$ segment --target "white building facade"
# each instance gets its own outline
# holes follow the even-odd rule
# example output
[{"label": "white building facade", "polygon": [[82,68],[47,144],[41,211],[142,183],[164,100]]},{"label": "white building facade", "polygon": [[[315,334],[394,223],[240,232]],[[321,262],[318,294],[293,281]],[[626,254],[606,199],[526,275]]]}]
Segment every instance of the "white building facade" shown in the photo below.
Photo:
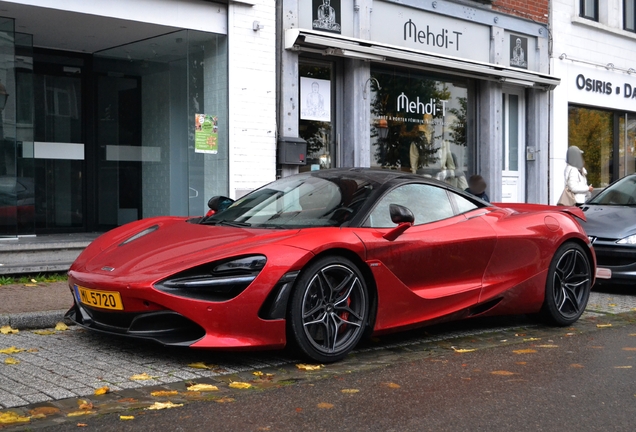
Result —
[{"label": "white building facade", "polygon": [[551,110],[550,143],[550,203],[555,205],[564,187],[565,156],[569,146],[575,145],[584,151],[585,166],[588,172],[588,180],[597,190],[605,187],[611,182],[636,170],[636,13],[634,1],[628,0],[587,1],[573,0],[553,0],[550,16],[553,41],[552,70],[555,76],[561,78],[561,85],[554,90]]}]

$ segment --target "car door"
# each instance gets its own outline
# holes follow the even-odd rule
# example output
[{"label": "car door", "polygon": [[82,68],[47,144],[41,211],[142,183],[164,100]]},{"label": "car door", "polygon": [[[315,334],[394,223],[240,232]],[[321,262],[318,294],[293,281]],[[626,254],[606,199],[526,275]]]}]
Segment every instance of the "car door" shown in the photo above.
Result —
[{"label": "car door", "polygon": [[[376,319],[376,329],[405,325],[452,313],[478,303],[484,272],[495,246],[496,236],[493,228],[480,217],[490,210],[438,185],[422,184],[401,185],[386,193],[371,212],[365,225],[369,228],[361,231],[360,236],[367,249],[367,261],[376,279],[380,305]],[[414,215],[414,225],[392,241],[382,237],[397,226],[390,219],[389,204],[399,204],[411,210]]]}]

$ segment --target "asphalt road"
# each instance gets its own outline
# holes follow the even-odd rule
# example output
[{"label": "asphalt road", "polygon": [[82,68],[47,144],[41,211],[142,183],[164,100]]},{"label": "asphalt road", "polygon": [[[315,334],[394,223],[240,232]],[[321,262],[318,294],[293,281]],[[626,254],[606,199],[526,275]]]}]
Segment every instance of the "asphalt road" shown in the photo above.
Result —
[{"label": "asphalt road", "polygon": [[[636,418],[636,328],[632,323],[618,327],[602,327],[592,332],[549,339],[528,340],[519,344],[485,348],[463,353],[453,351],[445,355],[425,355],[421,352],[408,354],[398,362],[368,369],[332,374],[269,390],[246,392],[226,402],[200,401],[161,411],[132,411],[133,420],[121,421],[117,413],[87,420],[87,430],[112,431],[164,430],[179,431],[209,430],[214,431],[510,431],[634,431]],[[50,431],[77,429],[76,421],[54,428]]]}]

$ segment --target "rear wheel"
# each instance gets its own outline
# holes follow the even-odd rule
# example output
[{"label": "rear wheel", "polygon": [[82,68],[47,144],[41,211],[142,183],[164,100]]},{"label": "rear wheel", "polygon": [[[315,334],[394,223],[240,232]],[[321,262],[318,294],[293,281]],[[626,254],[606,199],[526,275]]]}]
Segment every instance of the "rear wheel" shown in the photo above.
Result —
[{"label": "rear wheel", "polygon": [[291,336],[304,355],[318,362],[334,362],[342,359],[354,348],[364,334],[369,314],[369,301],[368,292],[364,279],[356,266],[350,260],[340,257],[325,257],[313,263],[306,268],[298,279],[291,298],[288,321]]},{"label": "rear wheel", "polygon": [[541,315],[547,323],[560,326],[567,326],[577,321],[585,309],[588,301],[592,284],[592,269],[589,258],[581,246],[572,242],[567,242],[557,249],[550,265],[546,285],[546,293]]}]

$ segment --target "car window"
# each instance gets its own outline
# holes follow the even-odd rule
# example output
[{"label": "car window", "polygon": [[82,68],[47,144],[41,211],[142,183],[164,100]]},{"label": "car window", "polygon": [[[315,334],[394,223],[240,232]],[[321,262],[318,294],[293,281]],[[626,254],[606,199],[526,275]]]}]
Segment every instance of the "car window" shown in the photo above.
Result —
[{"label": "car window", "polygon": [[636,176],[630,176],[622,179],[611,185],[600,193],[589,202],[590,204],[609,205],[632,205],[636,204]]},{"label": "car window", "polygon": [[397,226],[391,220],[389,209],[390,204],[397,204],[408,208],[413,212],[415,225],[425,224],[450,217],[454,215],[450,201],[448,196],[446,190],[433,185],[419,184],[409,184],[395,188],[382,197],[370,215],[366,225],[367,226],[379,228]]},{"label": "car window", "polygon": [[478,207],[475,203],[460,195],[449,191],[454,200],[459,214],[462,214],[478,208]]}]

